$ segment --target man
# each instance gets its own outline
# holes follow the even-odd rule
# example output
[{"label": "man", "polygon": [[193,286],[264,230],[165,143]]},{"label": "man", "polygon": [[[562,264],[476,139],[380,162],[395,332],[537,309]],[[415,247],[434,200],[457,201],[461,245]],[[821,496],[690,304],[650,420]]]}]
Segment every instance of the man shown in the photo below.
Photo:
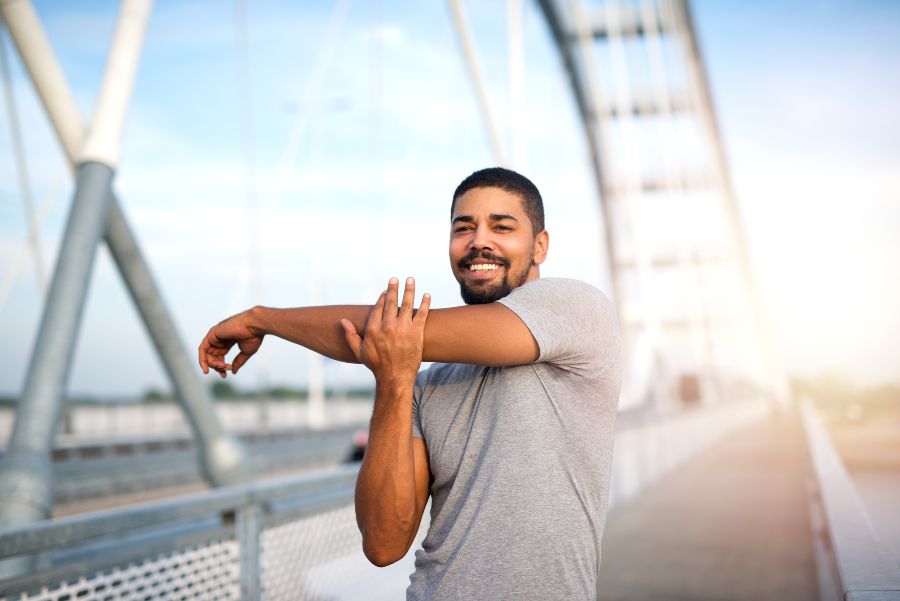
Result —
[{"label": "man", "polygon": [[[264,335],[271,333],[338,360],[362,362],[374,372],[376,387],[368,448],[356,484],[356,511],[366,556],[377,565],[389,565],[404,556],[416,535],[429,494],[432,498],[431,525],[417,558],[406,599],[472,600],[477,599],[595,599],[601,540],[607,505],[615,417],[621,376],[618,323],[610,301],[594,287],[574,280],[540,279],[539,266],[545,260],[549,243],[539,191],[528,179],[507,169],[493,168],[472,173],[455,191],[451,208],[450,265],[467,306],[430,310],[428,294],[414,312],[414,280],[407,278],[402,293],[393,277],[375,305],[273,309],[257,307],[213,326],[199,349],[203,371],[236,372],[260,346]],[[230,364],[224,357],[235,343],[241,351]],[[417,373],[422,360],[437,362],[430,369]]]}]

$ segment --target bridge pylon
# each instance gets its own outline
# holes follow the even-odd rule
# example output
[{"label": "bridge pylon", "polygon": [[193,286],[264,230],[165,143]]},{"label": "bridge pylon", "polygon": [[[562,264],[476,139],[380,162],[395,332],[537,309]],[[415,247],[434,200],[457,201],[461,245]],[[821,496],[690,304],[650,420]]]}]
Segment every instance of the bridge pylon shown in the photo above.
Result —
[{"label": "bridge pylon", "polygon": [[782,389],[773,360],[748,255],[748,251],[697,38],[686,0],[641,1],[538,0],[567,74],[588,143],[591,164],[601,202],[608,259],[616,303],[625,334],[624,354],[630,363],[623,386],[623,407],[633,404],[711,403],[762,388],[771,392]]}]

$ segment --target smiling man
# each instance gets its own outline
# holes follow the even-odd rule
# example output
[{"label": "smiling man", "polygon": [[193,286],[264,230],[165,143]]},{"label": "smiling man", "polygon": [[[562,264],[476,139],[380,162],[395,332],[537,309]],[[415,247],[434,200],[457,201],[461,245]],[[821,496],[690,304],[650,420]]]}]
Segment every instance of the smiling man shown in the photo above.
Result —
[{"label": "smiling man", "polygon": [[[539,277],[549,247],[540,192],[527,178],[508,169],[490,168],[471,174],[456,189],[451,207],[450,264],[466,306],[430,310],[428,294],[414,312],[414,280],[407,278],[402,294],[394,277],[374,306],[339,306],[286,309],[253,308],[213,326],[199,348],[203,371],[236,372],[259,347],[266,333],[282,337],[338,360],[363,362],[375,375],[376,388],[369,442],[356,487],[356,511],[366,556],[377,565],[389,565],[404,556],[415,538],[428,498],[432,497],[431,522],[407,590],[407,600],[595,599],[610,480],[614,426],[621,376],[618,322],[611,303],[599,290],[580,281]],[[236,343],[241,351],[230,364],[224,357]],[[421,360],[436,362],[419,373]]]}]

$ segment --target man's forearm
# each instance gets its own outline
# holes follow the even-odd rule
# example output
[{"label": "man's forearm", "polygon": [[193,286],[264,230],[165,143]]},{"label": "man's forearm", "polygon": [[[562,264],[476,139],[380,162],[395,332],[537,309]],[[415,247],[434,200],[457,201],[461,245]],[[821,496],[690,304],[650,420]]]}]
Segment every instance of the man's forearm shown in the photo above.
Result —
[{"label": "man's forearm", "polygon": [[262,335],[273,335],[298,344],[330,358],[341,361],[353,363],[359,363],[347,344],[340,322],[342,318],[349,319],[360,333],[364,330],[367,317],[371,309],[370,305],[332,305],[281,309],[258,306],[249,310],[250,326],[254,331]]},{"label": "man's forearm", "polygon": [[416,533],[421,515],[416,503],[415,462],[412,443],[412,381],[395,385],[376,382],[375,404],[370,425],[369,442],[357,482],[355,502],[357,519],[363,538],[364,552],[371,561],[379,566],[393,563],[406,553]]},{"label": "man's forearm", "polygon": [[[498,303],[430,310],[425,329],[423,361],[462,363],[491,366],[518,365],[532,362],[538,358],[538,347],[528,328],[513,312]],[[333,305],[282,309],[255,307],[247,312],[250,328],[260,335],[271,334],[298,344],[331,358],[346,362],[359,362],[348,346],[339,319],[345,318],[351,321],[359,334],[363,334],[371,305]]]}]

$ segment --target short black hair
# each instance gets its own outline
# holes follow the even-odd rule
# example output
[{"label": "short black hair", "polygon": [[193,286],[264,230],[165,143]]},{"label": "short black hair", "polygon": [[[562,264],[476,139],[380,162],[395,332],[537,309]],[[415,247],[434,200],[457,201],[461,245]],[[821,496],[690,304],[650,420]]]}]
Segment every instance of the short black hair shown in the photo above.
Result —
[{"label": "short black hair", "polygon": [[456,200],[471,189],[492,187],[501,189],[519,196],[524,210],[530,221],[535,237],[544,229],[544,212],[542,198],[538,189],[528,178],[512,170],[500,167],[491,167],[474,172],[463,180],[455,190],[451,207],[451,220]]}]

